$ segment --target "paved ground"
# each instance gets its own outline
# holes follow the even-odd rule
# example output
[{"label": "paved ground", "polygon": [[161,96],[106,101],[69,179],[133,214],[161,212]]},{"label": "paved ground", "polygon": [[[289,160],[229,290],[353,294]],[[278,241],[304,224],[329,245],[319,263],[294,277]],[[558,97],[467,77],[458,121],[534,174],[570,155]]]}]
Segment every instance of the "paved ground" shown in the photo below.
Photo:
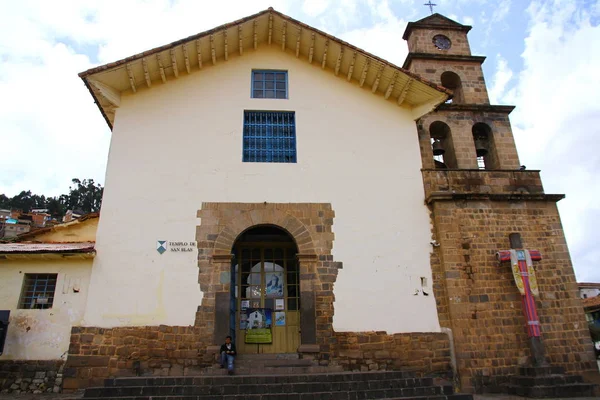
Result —
[{"label": "paved ground", "polygon": [[[64,400],[76,398],[81,398],[82,392],[77,394],[0,394],[0,400]],[[526,398],[517,396],[499,395],[475,395],[474,400],[525,400]],[[598,400],[600,397],[586,397],[584,398],[577,398],[577,400]],[[563,400],[567,398],[546,399],[544,400]]]}]

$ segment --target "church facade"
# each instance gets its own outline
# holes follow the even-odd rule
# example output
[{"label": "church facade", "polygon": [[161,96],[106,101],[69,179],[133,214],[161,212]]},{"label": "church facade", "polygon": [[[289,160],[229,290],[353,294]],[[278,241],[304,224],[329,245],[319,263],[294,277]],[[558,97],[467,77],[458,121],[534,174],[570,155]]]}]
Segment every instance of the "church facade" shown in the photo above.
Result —
[{"label": "church facade", "polygon": [[[541,327],[546,360],[575,374],[594,370],[594,355],[556,203],[563,195],[545,194],[538,171],[521,169],[508,117],[513,107],[490,105],[481,67],[484,58],[470,54],[466,27],[437,14],[408,25],[404,35],[410,52],[402,68],[269,8],[233,23],[80,74],[113,132],[102,209],[84,319],[72,332],[64,386],[68,390],[96,384],[105,377],[137,374],[194,375],[213,362],[215,347],[231,334],[241,353],[296,353],[320,366],[335,365],[350,370],[415,369],[424,374],[453,375],[464,391],[476,391],[496,384],[533,358],[527,322]],[[536,296],[532,297],[538,320],[525,320],[521,293],[512,264],[498,263],[496,253],[513,248],[543,258],[535,262]]]}]

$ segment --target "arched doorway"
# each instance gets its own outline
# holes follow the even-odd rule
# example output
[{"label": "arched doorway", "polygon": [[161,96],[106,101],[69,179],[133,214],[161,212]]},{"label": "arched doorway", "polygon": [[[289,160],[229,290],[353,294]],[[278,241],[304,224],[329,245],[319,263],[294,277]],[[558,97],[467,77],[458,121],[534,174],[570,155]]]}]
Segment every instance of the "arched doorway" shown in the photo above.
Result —
[{"label": "arched doorway", "polygon": [[273,353],[296,353],[300,343],[300,296],[299,273],[297,256],[298,250],[293,238],[285,231],[273,225],[254,226],[240,235],[234,244],[231,277],[231,290],[230,333],[235,339],[238,352],[244,354]]}]

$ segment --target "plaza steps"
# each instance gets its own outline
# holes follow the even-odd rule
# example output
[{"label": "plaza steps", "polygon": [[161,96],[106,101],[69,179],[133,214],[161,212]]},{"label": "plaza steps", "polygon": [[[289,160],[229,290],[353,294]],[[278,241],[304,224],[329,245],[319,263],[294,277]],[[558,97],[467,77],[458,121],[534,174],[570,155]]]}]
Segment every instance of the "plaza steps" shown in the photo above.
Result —
[{"label": "plaza steps", "polygon": [[551,366],[545,367],[523,367],[519,368],[519,374],[511,376],[508,383],[502,386],[502,391],[508,394],[533,398],[564,398],[587,397],[593,397],[597,385],[588,383],[584,383],[582,376],[576,375],[565,375],[564,368]]},{"label": "plaza steps", "polygon": [[[106,379],[103,387],[89,388],[85,390],[83,400],[106,399],[159,400],[326,400],[400,399],[431,400],[472,400],[473,396],[466,394],[454,394],[452,385],[440,383],[429,377],[416,377],[413,372],[393,371],[378,371],[376,372],[341,372],[298,374],[241,375],[237,372],[231,376],[213,376],[209,375],[176,377],[139,377]],[[292,367],[264,367],[268,368],[294,368]]]}]

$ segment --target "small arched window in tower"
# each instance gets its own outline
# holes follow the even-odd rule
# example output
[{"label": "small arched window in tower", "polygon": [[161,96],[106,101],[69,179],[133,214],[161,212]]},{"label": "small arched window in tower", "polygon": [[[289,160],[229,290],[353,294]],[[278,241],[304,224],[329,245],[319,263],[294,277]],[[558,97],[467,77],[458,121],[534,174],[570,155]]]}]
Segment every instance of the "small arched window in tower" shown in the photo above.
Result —
[{"label": "small arched window in tower", "polygon": [[454,152],[451,136],[450,127],[445,123],[441,121],[435,121],[429,126],[430,138],[435,166],[436,169],[457,168],[456,158]]},{"label": "small arched window in tower", "polygon": [[441,74],[441,83],[444,87],[453,91],[454,95],[451,101],[453,103],[457,103],[459,104],[464,103],[464,98],[461,79],[455,72],[447,71]]},{"label": "small arched window in tower", "polygon": [[486,123],[477,123],[473,125],[472,132],[476,152],[478,168],[481,169],[493,169],[497,168],[497,157],[493,140],[491,128]]}]

